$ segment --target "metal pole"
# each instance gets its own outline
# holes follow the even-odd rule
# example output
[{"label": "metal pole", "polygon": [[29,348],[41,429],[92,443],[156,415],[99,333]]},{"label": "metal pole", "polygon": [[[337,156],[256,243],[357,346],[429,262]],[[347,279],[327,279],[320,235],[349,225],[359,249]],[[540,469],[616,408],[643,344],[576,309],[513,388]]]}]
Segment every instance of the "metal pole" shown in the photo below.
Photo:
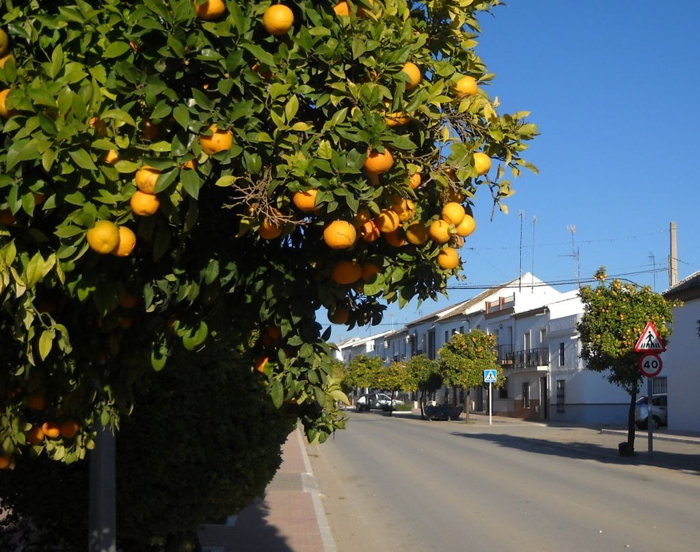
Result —
[{"label": "metal pole", "polygon": [[493,383],[489,382],[489,425],[492,425],[492,384]]},{"label": "metal pole", "polygon": [[95,450],[89,453],[90,459],[89,488],[89,552],[116,552],[116,521],[115,448],[115,438],[110,429],[101,427],[97,433]]},{"label": "metal pole", "polygon": [[647,420],[648,432],[648,452],[653,455],[653,424],[654,424],[652,412],[653,400],[653,378],[649,377],[647,379],[648,388],[647,393],[647,402],[648,416]]}]

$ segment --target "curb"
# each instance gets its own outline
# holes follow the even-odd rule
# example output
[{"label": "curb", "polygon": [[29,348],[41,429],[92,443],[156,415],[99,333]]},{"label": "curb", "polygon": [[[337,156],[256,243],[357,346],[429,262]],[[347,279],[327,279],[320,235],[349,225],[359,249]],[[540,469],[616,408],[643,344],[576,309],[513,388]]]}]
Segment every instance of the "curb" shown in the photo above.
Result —
[{"label": "curb", "polygon": [[[681,436],[662,434],[654,432],[653,437],[654,440],[683,443],[688,444],[700,445],[700,439]],[[626,436],[628,431],[624,430],[600,429],[600,434],[606,434]],[[642,430],[638,435],[646,435],[646,431]]]},{"label": "curb", "polygon": [[296,430],[299,445],[301,449],[303,461],[306,473],[302,474],[302,479],[303,491],[310,493],[312,500],[317,521],[325,552],[337,552],[337,550],[320,497],[317,481],[314,476],[304,443],[300,428]]}]

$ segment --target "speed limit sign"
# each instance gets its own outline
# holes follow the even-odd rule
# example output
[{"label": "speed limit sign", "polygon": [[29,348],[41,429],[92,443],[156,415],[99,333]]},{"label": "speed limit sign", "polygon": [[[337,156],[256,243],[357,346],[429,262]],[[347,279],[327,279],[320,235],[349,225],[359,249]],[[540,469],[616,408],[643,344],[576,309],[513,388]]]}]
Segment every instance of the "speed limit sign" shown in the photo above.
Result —
[{"label": "speed limit sign", "polygon": [[652,354],[645,354],[640,357],[639,367],[640,371],[643,376],[651,378],[656,377],[661,371],[663,367],[663,363],[658,354]]}]

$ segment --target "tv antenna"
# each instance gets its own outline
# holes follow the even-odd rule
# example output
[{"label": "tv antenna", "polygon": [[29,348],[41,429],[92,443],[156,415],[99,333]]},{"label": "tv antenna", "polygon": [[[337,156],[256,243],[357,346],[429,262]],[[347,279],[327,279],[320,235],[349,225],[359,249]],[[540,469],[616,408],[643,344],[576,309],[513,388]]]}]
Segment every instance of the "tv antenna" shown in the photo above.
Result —
[{"label": "tv antenna", "polygon": [[574,259],[576,263],[576,276],[577,284],[579,288],[581,287],[580,276],[580,252],[579,248],[575,245],[575,241],[576,225],[567,225],[567,231],[571,234],[572,242],[572,254],[568,255],[558,255],[561,257],[570,257]]}]

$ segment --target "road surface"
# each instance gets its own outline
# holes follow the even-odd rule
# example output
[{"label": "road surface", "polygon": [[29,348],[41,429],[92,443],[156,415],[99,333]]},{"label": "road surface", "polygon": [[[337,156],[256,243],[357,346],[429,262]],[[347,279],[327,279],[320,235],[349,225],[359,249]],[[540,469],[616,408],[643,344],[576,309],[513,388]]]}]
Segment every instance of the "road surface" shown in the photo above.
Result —
[{"label": "road surface", "polygon": [[[700,479],[697,472],[686,469],[670,469],[622,461],[611,453],[611,445],[621,440],[619,436],[602,436],[592,430],[555,428],[514,422],[495,426],[425,421],[372,414],[352,414],[348,427],[322,446],[308,448],[315,474],[319,480],[326,510],[339,552],[374,551],[432,551],[507,552],[552,551],[558,552],[631,550],[649,552],[700,551]],[[686,465],[700,457],[700,446],[683,444],[686,455],[660,451],[656,456],[672,463],[680,457]],[[639,435],[637,449],[645,447],[647,442]]]}]

